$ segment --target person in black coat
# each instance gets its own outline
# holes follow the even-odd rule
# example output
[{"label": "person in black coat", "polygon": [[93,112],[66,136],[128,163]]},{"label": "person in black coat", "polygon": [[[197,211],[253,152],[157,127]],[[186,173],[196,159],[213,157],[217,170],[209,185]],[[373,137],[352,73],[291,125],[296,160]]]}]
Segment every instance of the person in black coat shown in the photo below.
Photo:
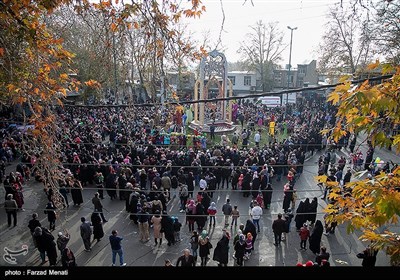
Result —
[{"label": "person in black coat", "polygon": [[103,231],[102,221],[100,216],[98,212],[93,212],[91,216],[91,221],[93,228],[93,233],[94,239],[96,239],[98,243],[104,235],[104,229]]},{"label": "person in black coat", "polygon": [[67,207],[69,207],[68,195],[66,194],[68,194],[68,190],[66,189],[65,185],[60,185],[59,191],[63,198],[63,204],[64,208]]},{"label": "person in black coat", "polygon": [[194,267],[196,264],[195,258],[191,255],[189,249],[184,249],[183,254],[183,255],[178,258],[176,265],[178,267]]},{"label": "person in black coat", "polygon": [[[129,181],[126,185],[126,187],[124,191],[125,193],[125,207],[127,212],[130,212],[130,200],[131,196],[130,196],[133,192],[133,186]],[[120,192],[121,194],[121,191]]]},{"label": "person in black coat", "polygon": [[204,207],[201,203],[197,203],[196,206],[196,221],[198,228],[199,233],[201,231],[202,231],[205,225],[207,220],[206,211]]},{"label": "person in black coat", "polygon": [[[160,192],[156,198],[157,201],[157,199],[161,202],[162,208],[163,209],[167,209],[167,203],[166,198],[163,192]],[[161,187],[160,191],[164,190]]]},{"label": "person in black coat", "polygon": [[116,191],[117,181],[116,181],[117,179],[116,174],[113,172],[112,172],[107,176],[106,180],[106,184],[107,194],[110,196],[111,200],[116,199],[117,197]]},{"label": "person in black coat", "polygon": [[250,193],[251,186],[250,185],[252,178],[250,172],[247,171],[245,175],[244,176],[242,183],[243,196],[245,197],[249,197]]},{"label": "person in black coat", "polygon": [[130,219],[136,224],[138,224],[137,210],[138,208],[137,206],[139,202],[139,195],[138,193],[134,191],[135,192],[131,193],[129,200],[130,215]]},{"label": "person in black coat", "polygon": [[208,209],[211,203],[211,199],[207,191],[206,191],[202,193],[202,198],[201,203],[206,210]]},{"label": "person in black coat", "polygon": [[264,204],[265,209],[270,209],[271,202],[272,198],[272,193],[273,191],[272,186],[269,182],[267,185],[267,188],[262,192],[263,196]]},{"label": "person in black coat", "polygon": [[315,223],[317,214],[318,202],[316,197],[315,196],[310,204],[310,207],[307,212],[310,213],[306,216],[308,216],[307,220],[308,220],[313,224]]},{"label": "person in black coat", "polygon": [[290,185],[289,187],[289,183],[287,183],[284,188],[284,192],[283,207],[284,212],[287,212],[290,207],[291,201],[292,201],[293,193],[293,187]]},{"label": "person in black coat", "polygon": [[224,234],[220,241],[218,241],[217,245],[214,250],[213,260],[218,262],[219,263],[218,266],[227,266],[229,258],[229,234],[228,232],[224,232]]},{"label": "person in black coat", "polygon": [[70,268],[78,266],[76,264],[75,257],[72,251],[67,247],[62,251],[62,253],[61,260],[63,269],[64,268]]},{"label": "person in black coat", "polygon": [[43,230],[48,230],[40,226],[37,226],[34,230],[33,234],[32,235],[34,239],[34,243],[40,254],[40,257],[42,261],[41,265],[45,263],[46,249],[45,244],[46,246],[44,239],[42,235],[43,234]]},{"label": "person in black coat", "polygon": [[49,223],[49,227],[50,231],[56,230],[55,229],[56,214],[55,210],[56,208],[54,207],[52,202],[49,202],[47,205],[45,210],[44,211],[45,215],[46,213],[48,218]]},{"label": "person in black coat", "polygon": [[253,199],[257,199],[255,198],[257,197],[260,186],[260,179],[257,173],[256,172],[258,171],[256,171],[254,176],[253,177],[252,185],[251,187],[252,191],[252,195]]},{"label": "person in black coat", "polygon": [[252,221],[248,219],[245,226],[243,233],[246,237],[248,232],[249,233],[250,232],[251,233],[253,237],[252,241],[253,249],[254,251],[254,245],[257,235],[257,231],[255,226]]},{"label": "person in black coat", "polygon": [[166,211],[163,211],[163,213],[161,223],[161,232],[163,232],[168,243],[168,246],[174,245],[175,244],[174,231],[174,220],[168,215],[167,215]]},{"label": "person in black coat", "polygon": [[306,216],[302,213],[306,213],[305,207],[305,203],[302,201],[300,201],[299,205],[296,212],[295,222],[297,231],[300,231],[300,229],[303,225],[306,220]]},{"label": "person in black coat", "polygon": [[310,236],[309,241],[309,247],[311,251],[315,254],[319,254],[320,252],[320,245],[323,232],[323,226],[321,221],[319,220],[317,220]]},{"label": "person in black coat", "polygon": [[194,181],[195,179],[192,172],[188,172],[190,173],[185,177],[185,182],[188,188],[189,197],[193,198],[194,185]]},{"label": "person in black coat", "polygon": [[245,236],[242,234],[240,234],[239,237],[238,241],[234,244],[235,256],[237,265],[239,266],[243,266],[243,260],[245,253],[246,244],[245,240]]},{"label": "person in black coat", "polygon": [[374,267],[376,262],[376,257],[378,252],[379,251],[374,249],[370,246],[368,246],[363,252],[363,253],[357,255],[358,257],[363,259],[362,264],[363,267]]},{"label": "person in black coat", "polygon": [[127,186],[127,182],[128,182],[125,175],[120,175],[118,178],[118,182],[119,194],[120,200],[126,200],[126,197],[129,195],[127,191],[126,190]]},{"label": "person in black coat", "polygon": [[70,191],[74,205],[81,206],[79,205],[83,203],[82,188],[81,184],[77,179],[73,179],[73,181],[69,183],[68,187],[69,186],[71,186],[71,190]]},{"label": "person in black coat", "polygon": [[42,259],[42,263],[44,263],[45,259],[45,255],[47,252],[47,254],[49,261],[50,266],[55,266],[57,262],[57,253],[56,244],[54,240],[54,236],[45,228],[41,227],[36,227],[38,228],[35,228],[34,236],[36,240],[36,243]]},{"label": "person in black coat", "polygon": [[370,170],[370,165],[373,159],[374,149],[370,143],[369,142],[369,147],[367,151],[365,160],[364,169],[366,170]]}]

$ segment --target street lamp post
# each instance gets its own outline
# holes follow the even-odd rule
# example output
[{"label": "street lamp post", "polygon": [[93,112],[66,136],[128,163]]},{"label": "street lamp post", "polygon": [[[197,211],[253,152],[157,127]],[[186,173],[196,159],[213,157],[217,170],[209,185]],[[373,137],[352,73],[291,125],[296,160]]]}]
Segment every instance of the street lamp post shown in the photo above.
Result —
[{"label": "street lamp post", "polygon": [[[291,62],[292,43],[293,35],[293,31],[297,29],[297,27],[291,28],[293,27],[288,26],[287,27],[291,32],[290,46],[289,59],[288,71],[287,84],[287,89],[289,89],[290,82],[290,78]],[[287,108],[288,104],[288,97],[289,93],[287,93],[286,96],[286,107],[284,108]],[[288,109],[284,110],[287,111],[287,110]]]}]

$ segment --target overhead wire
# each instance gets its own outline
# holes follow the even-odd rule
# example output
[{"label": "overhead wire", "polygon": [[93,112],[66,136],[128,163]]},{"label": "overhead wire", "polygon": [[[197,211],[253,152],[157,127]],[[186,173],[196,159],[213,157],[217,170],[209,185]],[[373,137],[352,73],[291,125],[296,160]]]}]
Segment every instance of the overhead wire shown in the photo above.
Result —
[{"label": "overhead wire", "polygon": [[[304,88],[290,89],[273,92],[273,91],[236,96],[225,97],[208,99],[188,100],[182,101],[172,101],[161,103],[157,102],[140,104],[114,104],[94,105],[72,104],[64,104],[64,107],[89,108],[106,108],[141,107],[152,107],[157,106],[178,105],[187,104],[204,103],[222,101],[236,100],[247,99],[253,99],[259,97],[273,96],[286,94],[291,93],[306,92],[318,90],[323,89],[333,88],[340,85],[342,85],[346,82],[341,82],[330,85],[325,85],[313,86]],[[376,81],[393,78],[393,74],[388,74],[369,78],[354,80],[349,81],[353,84],[358,84],[367,81]]]}]

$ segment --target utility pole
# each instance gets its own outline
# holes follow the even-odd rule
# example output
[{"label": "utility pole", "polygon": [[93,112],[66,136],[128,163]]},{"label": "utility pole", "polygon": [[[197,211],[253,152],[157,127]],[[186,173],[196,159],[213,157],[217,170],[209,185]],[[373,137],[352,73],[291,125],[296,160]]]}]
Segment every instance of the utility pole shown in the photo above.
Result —
[{"label": "utility pole", "polygon": [[[287,27],[291,32],[290,46],[289,59],[288,71],[287,84],[287,89],[289,90],[290,83],[291,63],[291,57],[292,47],[293,31],[297,29],[297,27],[291,28],[293,27],[288,26]],[[285,111],[287,112],[288,101],[288,97],[289,93],[287,93],[286,96],[286,107]]]},{"label": "utility pole", "polygon": [[117,62],[116,53],[115,38],[115,34],[113,31],[112,36],[113,55],[114,73],[114,83],[115,99],[117,106],[119,102],[118,93],[118,87],[117,70]]}]

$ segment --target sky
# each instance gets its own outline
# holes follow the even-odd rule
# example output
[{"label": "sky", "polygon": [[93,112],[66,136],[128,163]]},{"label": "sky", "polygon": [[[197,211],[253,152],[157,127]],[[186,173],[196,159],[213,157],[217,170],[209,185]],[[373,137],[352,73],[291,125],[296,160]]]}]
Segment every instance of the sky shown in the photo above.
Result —
[{"label": "sky", "polygon": [[[289,63],[289,57],[290,31],[286,26],[297,27],[293,34],[291,64],[293,68],[298,64],[305,63],[318,58],[318,44],[320,43],[327,21],[326,14],[328,7],[340,2],[340,0],[253,0],[254,7],[249,0],[244,4],[245,0],[222,0],[222,4],[225,12],[225,18],[224,29],[222,33],[222,45],[226,48],[225,53],[228,61],[232,62],[241,60],[241,55],[236,52],[240,46],[240,42],[250,30],[249,26],[254,25],[256,21],[261,20],[266,23],[272,21],[279,21],[278,25],[284,33],[284,43],[288,45],[286,49],[282,54],[282,60],[279,64],[284,66]],[[190,20],[188,28],[193,31],[196,39],[202,41],[204,36],[204,32],[209,30],[213,48],[217,44],[223,17],[220,0],[202,0],[207,10],[200,19]]]}]

